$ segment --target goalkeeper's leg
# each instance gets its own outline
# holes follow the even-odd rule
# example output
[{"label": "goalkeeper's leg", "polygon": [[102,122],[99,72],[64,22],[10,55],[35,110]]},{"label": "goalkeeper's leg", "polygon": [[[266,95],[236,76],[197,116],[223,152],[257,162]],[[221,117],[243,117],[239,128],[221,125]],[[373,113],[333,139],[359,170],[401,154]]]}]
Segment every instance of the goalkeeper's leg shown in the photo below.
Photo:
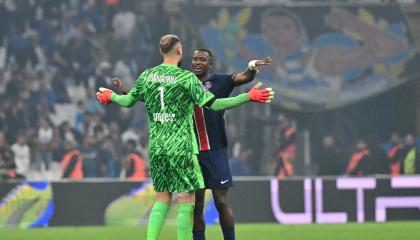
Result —
[{"label": "goalkeeper's leg", "polygon": [[147,240],[157,240],[161,231],[167,213],[169,209],[172,198],[172,193],[166,192],[157,192],[156,195],[156,201],[152,209],[149,219],[148,223],[147,236]]},{"label": "goalkeeper's leg", "polygon": [[177,227],[177,232],[178,240],[191,240],[192,236],[193,222],[193,217],[195,202],[195,193],[193,192],[186,192],[182,193],[178,193],[178,202],[179,206],[178,210]]}]

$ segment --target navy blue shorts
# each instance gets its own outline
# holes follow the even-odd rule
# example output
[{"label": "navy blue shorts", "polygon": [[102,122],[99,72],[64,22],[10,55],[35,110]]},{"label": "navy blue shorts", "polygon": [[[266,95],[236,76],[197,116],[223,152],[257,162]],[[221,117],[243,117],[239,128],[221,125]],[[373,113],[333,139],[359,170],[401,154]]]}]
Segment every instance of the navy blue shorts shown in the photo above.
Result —
[{"label": "navy blue shorts", "polygon": [[221,148],[223,149],[218,149],[206,151],[200,151],[198,158],[199,162],[203,175],[206,189],[223,189],[228,188],[233,186],[233,182],[228,160],[228,155],[227,148]]}]

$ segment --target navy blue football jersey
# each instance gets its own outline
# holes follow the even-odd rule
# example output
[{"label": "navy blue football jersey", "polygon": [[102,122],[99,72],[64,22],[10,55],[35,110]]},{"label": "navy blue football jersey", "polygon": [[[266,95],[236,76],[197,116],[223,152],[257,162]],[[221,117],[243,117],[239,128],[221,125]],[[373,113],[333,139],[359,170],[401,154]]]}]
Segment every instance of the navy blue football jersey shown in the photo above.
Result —
[{"label": "navy blue football jersey", "polygon": [[[213,110],[196,106],[194,110],[194,115],[195,129],[199,146],[199,151],[206,151],[212,149],[218,149],[227,147],[227,140],[225,128],[224,111],[213,111]],[[212,75],[208,80],[203,82],[203,87],[212,93],[217,98],[225,98],[229,97],[234,88],[233,75]]]}]

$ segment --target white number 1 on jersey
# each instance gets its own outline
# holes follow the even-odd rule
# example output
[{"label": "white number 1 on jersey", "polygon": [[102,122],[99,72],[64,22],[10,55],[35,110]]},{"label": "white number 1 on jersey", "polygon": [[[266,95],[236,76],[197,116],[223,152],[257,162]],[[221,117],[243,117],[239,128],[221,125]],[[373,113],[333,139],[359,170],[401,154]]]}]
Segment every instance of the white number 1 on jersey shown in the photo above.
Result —
[{"label": "white number 1 on jersey", "polygon": [[165,108],[164,101],[164,87],[159,87],[158,89],[160,93],[160,97],[161,109],[164,109]]}]

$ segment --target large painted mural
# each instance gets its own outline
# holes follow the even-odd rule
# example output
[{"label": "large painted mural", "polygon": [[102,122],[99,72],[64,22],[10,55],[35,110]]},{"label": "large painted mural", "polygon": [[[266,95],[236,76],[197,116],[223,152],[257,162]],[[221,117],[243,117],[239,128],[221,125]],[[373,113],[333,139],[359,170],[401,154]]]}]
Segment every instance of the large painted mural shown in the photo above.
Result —
[{"label": "large painted mural", "polygon": [[287,108],[304,111],[315,111],[336,108],[389,90],[420,75],[420,58],[416,51],[416,47],[403,13],[400,8],[395,6],[331,7],[255,7],[251,8],[231,7],[210,7],[205,12],[191,9],[189,16],[199,28],[199,33],[205,45],[215,53],[217,59],[234,71],[239,71],[246,67],[249,60],[271,56],[273,61],[270,67],[261,71],[258,77],[265,83],[274,87],[277,93],[276,102]]}]

